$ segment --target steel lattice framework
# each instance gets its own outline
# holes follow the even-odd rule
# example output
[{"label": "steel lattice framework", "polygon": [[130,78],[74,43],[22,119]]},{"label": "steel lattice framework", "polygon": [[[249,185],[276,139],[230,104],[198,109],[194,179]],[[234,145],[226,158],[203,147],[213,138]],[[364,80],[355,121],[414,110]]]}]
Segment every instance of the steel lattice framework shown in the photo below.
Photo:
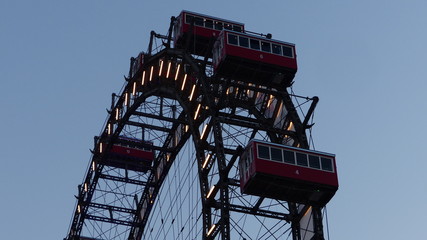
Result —
[{"label": "steel lattice framework", "polygon": [[[149,50],[144,64],[138,74],[126,78],[126,83],[120,94],[113,94],[107,121],[100,136],[96,137],[92,158],[83,182],[78,188],[77,203],[66,240],[88,239],[305,239],[304,232],[311,231],[315,239],[324,239],[321,208],[307,206],[266,198],[244,195],[240,194],[237,161],[246,143],[253,138],[305,148],[309,148],[306,130],[310,128],[309,121],[318,98],[305,98],[310,103],[303,121],[299,116],[292,100],[294,96],[285,89],[276,89],[213,75],[209,57],[191,55],[187,49],[178,49],[171,47],[172,22],[168,35],[164,36],[152,32]],[[154,163],[148,171],[142,172],[105,165],[105,159],[113,145],[121,135],[151,141],[156,154]],[[301,226],[300,221],[305,214],[312,214],[312,226]],[[154,41],[162,41],[159,49],[153,49]],[[100,143],[107,144],[105,148],[100,147]]]}]

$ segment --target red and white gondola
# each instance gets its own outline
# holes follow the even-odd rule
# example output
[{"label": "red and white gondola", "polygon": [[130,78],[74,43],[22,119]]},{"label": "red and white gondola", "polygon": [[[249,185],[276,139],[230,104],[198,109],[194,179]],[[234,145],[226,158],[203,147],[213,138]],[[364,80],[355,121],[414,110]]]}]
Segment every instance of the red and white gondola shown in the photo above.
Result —
[{"label": "red and white gondola", "polygon": [[213,53],[213,59],[214,73],[218,76],[222,76],[238,80],[245,81],[278,88],[281,88],[290,86],[297,71],[297,64],[295,48],[294,44],[271,39],[259,36],[226,30],[223,30],[214,44]]},{"label": "red and white gondola", "polygon": [[[188,38],[191,41],[188,43],[189,49],[188,49],[191,53],[204,56],[206,54],[210,56],[212,53],[208,49],[210,41],[215,40],[223,29],[227,29],[238,32],[244,32],[244,24],[237,22],[214,17],[183,10],[176,19],[174,26],[174,35],[173,39],[175,48],[184,48]],[[192,34],[189,38],[188,34]],[[193,23],[193,30],[191,27]]]},{"label": "red and white gondola", "polygon": [[[106,155],[103,162],[105,165],[134,171],[145,172],[150,169],[155,156],[154,150],[152,148],[152,142],[121,136],[119,136],[118,140],[114,142],[109,151],[105,153]],[[101,142],[100,151],[101,153],[105,152],[107,144]]]},{"label": "red and white gondola", "polygon": [[240,179],[240,186],[242,194],[247,194],[305,204],[323,206],[333,197],[338,188],[338,182],[335,159],[335,155],[327,153],[304,149],[283,145],[270,143],[257,140],[252,140],[248,144],[239,161]]}]

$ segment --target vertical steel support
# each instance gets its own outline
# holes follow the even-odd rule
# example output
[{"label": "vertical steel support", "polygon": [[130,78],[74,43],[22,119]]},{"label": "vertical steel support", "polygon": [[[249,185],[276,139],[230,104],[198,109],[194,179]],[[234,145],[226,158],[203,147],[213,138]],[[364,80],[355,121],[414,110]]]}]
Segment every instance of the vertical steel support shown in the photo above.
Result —
[{"label": "vertical steel support", "polygon": [[208,181],[207,175],[203,174],[202,171],[202,166],[204,158],[203,153],[201,150],[200,144],[196,143],[197,142],[199,142],[199,140],[195,140],[197,151],[198,167],[200,186],[201,196],[200,196],[202,200],[202,207],[203,229],[203,240],[208,240],[207,233],[212,225],[211,215],[211,209],[208,205],[208,201],[206,198],[206,194],[207,194],[209,190]]},{"label": "vertical steel support", "polygon": [[171,47],[172,35],[173,30],[175,21],[176,21],[176,19],[173,15],[171,18],[171,20],[168,32],[167,39],[166,48],[170,48]]},{"label": "vertical steel support", "polygon": [[230,224],[229,219],[230,215],[229,210],[229,199],[228,184],[227,180],[228,178],[228,174],[225,156],[223,143],[222,132],[222,128],[219,121],[217,120],[216,116],[211,116],[215,118],[214,120],[214,126],[213,126],[216,150],[216,156],[217,158],[220,177],[220,192],[221,214],[221,232],[222,240],[230,240]]},{"label": "vertical steel support", "polygon": [[[194,63],[189,55],[184,55],[184,59],[188,61],[193,69],[198,75],[201,85],[202,92],[203,96],[206,101],[209,108],[209,114],[212,119],[213,126],[212,126],[214,135],[215,149],[216,160],[217,160],[220,179],[219,189],[220,193],[220,203],[221,219],[219,222],[220,226],[217,227],[221,233],[221,240],[230,240],[230,224],[229,219],[230,215],[229,210],[229,198],[228,183],[227,181],[228,177],[228,173],[224,149],[222,134],[222,128],[220,122],[217,117],[217,112],[215,103],[211,100],[214,99],[209,90],[208,85],[206,79],[206,74],[204,71],[204,66],[200,67]],[[204,235],[204,238],[209,238],[209,236]],[[210,228],[211,224],[208,225]],[[204,203],[204,208],[206,205]]]},{"label": "vertical steel support", "polygon": [[313,240],[324,240],[323,225],[322,213],[321,212],[322,208],[320,207],[312,207],[313,220],[314,234]]},{"label": "vertical steel support", "polygon": [[148,50],[148,54],[151,55],[152,55],[152,51],[154,38],[156,34],[154,31],[151,31],[150,34],[150,38]]},{"label": "vertical steel support", "polygon": [[296,205],[296,203],[288,203],[290,214],[292,217],[291,225],[292,235],[292,239],[295,240],[301,240],[300,225],[298,214],[298,209]]}]

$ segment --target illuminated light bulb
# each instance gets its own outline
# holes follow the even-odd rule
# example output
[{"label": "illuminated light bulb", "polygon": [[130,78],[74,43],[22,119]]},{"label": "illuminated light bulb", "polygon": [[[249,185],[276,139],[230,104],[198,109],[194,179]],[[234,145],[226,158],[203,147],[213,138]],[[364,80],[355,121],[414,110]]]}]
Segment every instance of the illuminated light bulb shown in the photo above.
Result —
[{"label": "illuminated light bulb", "polygon": [[125,93],[125,100],[124,103],[126,107],[128,104],[128,93]]},{"label": "illuminated light bulb", "polygon": [[[247,94],[249,98],[251,94],[251,90],[249,88],[246,93],[247,93]],[[252,85],[252,83],[249,83],[248,86],[251,87]]]},{"label": "illuminated light bulb", "polygon": [[278,114],[277,112],[277,117],[279,117],[282,111],[283,103],[282,101],[279,107]]},{"label": "illuminated light bulb", "polygon": [[111,133],[111,126],[110,122],[107,126],[107,131],[110,136]]},{"label": "illuminated light bulb", "polygon": [[192,101],[195,89],[196,85],[193,85],[189,99],[191,101]]},{"label": "illuminated light bulb", "polygon": [[178,78],[180,67],[181,65],[179,63],[175,74],[175,82]]},{"label": "illuminated light bulb", "polygon": [[[160,60],[160,67],[159,76],[161,76],[163,65],[163,60]],[[150,81],[151,81],[151,80],[150,79]]]},{"label": "illuminated light bulb", "polygon": [[81,213],[81,209],[80,205],[77,205],[77,211],[79,215]]},{"label": "illuminated light bulb", "polygon": [[269,99],[267,103],[267,108],[270,107],[271,104],[274,98],[272,94],[271,96],[270,94]]},{"label": "illuminated light bulb", "polygon": [[208,126],[207,124],[206,124],[203,129],[200,139],[203,139]]},{"label": "illuminated light bulb", "polygon": [[149,80],[151,83],[152,79],[153,71],[154,67],[152,65],[151,67]]},{"label": "illuminated light bulb", "polygon": [[211,154],[208,154],[206,158],[204,163],[203,164],[202,168],[205,168],[210,161],[210,160],[212,156]]},{"label": "illuminated light bulb", "polygon": [[116,113],[115,120],[119,120],[119,108],[116,108]]},{"label": "illuminated light bulb", "polygon": [[312,206],[310,206],[304,214],[303,217],[305,217],[310,211],[311,213],[311,210]]},{"label": "illuminated light bulb", "polygon": [[186,125],[185,128],[185,132],[188,132],[189,129],[189,125]]},{"label": "illuminated light bulb", "polygon": [[134,82],[133,85],[133,89],[132,93],[135,97],[136,91],[136,82]]},{"label": "illuminated light bulb", "polygon": [[206,197],[208,200],[210,197],[210,196],[213,192],[216,186],[214,184],[209,191]]},{"label": "illuminated light bulb", "polygon": [[87,192],[88,192],[88,184],[86,183],[84,183],[84,191]]},{"label": "illuminated light bulb", "polygon": [[196,120],[198,116],[200,108],[201,108],[201,104],[199,104],[196,111],[194,116],[194,120]]},{"label": "illuminated light bulb", "polygon": [[210,235],[214,230],[216,226],[214,223],[209,230],[207,234],[207,236],[211,236]]},{"label": "illuminated light bulb", "polygon": [[103,151],[103,145],[102,141],[99,145],[99,152],[102,153]]},{"label": "illuminated light bulb", "polygon": [[169,78],[170,70],[171,66],[171,62],[169,62],[168,65],[167,71],[166,78]]},{"label": "illuminated light bulb", "polygon": [[185,85],[187,77],[187,74],[185,74],[184,77],[181,89],[181,91],[184,90]]},{"label": "illuminated light bulb", "polygon": [[287,129],[285,129],[289,131],[293,129],[293,122],[291,121]]},{"label": "illuminated light bulb", "polygon": [[144,69],[141,79],[141,84],[144,85],[145,81],[145,71]]},{"label": "illuminated light bulb", "polygon": [[96,164],[94,160],[92,163],[92,170],[95,171],[96,169]]}]

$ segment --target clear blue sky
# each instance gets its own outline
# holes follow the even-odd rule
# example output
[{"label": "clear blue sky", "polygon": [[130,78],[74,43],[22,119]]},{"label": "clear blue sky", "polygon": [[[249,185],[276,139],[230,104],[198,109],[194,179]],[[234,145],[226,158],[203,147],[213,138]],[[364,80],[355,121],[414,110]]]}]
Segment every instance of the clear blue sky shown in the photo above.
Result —
[{"label": "clear blue sky", "polygon": [[101,1],[23,1],[1,0],[0,5],[0,134],[1,165],[0,170],[0,231],[2,239],[61,239],[66,236],[75,201],[74,195],[84,176],[93,142],[93,136],[98,134],[104,122],[111,99],[111,93],[119,91],[123,83],[123,75],[127,74],[130,57],[147,48],[150,30],[166,33],[170,17],[185,9],[242,22],[252,31],[274,34],[273,38],[296,43],[299,67],[294,86],[296,93],[306,96],[319,95],[320,100],[315,116],[314,138],[317,149],[336,153],[340,184],[338,193],[328,206],[330,240],[387,239],[425,239],[427,190],[425,149],[427,129],[427,110],[425,96],[427,92],[427,2],[423,0],[389,1],[341,1],[335,0],[313,1],[260,1],[253,3],[246,1]]}]

